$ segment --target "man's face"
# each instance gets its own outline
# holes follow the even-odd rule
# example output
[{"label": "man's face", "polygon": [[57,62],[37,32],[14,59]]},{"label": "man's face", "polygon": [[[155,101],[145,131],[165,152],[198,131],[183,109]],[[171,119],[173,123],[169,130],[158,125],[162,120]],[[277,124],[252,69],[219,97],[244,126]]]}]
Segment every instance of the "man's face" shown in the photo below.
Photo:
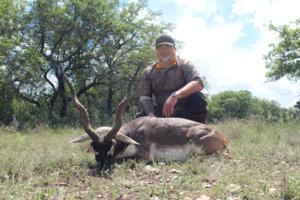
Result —
[{"label": "man's face", "polygon": [[175,47],[168,45],[163,44],[159,46],[156,49],[157,59],[161,62],[168,62],[172,61],[175,57],[176,55],[176,51]]}]

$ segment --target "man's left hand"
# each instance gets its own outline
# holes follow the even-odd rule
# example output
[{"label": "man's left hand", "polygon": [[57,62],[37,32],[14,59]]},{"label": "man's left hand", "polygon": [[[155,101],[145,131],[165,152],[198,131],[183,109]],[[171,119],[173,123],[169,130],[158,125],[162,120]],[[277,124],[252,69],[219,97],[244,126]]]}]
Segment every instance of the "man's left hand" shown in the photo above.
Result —
[{"label": "man's left hand", "polygon": [[170,117],[172,116],[174,112],[174,108],[177,102],[178,101],[176,97],[172,96],[169,96],[166,101],[163,108],[163,115],[166,117]]}]

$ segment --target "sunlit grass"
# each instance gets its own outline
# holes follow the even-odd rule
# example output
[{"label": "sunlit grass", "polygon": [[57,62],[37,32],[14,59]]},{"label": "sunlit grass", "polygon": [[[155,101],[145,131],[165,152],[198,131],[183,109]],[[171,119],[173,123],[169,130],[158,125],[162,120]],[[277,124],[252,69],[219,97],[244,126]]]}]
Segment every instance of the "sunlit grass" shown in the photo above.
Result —
[{"label": "sunlit grass", "polygon": [[300,122],[294,122],[283,124],[269,124],[259,120],[252,119],[242,121],[230,120],[214,125],[230,139],[229,152],[233,157],[231,161],[222,155],[203,157],[193,157],[184,162],[147,164],[130,160],[115,165],[113,173],[99,176],[95,172],[93,155],[86,153],[86,144],[81,145],[68,143],[69,139],[82,134],[82,129],[51,129],[42,127],[37,129],[17,132],[7,127],[0,128],[0,199],[113,199],[121,197],[125,199],[195,199],[203,195],[215,199],[300,199]]}]

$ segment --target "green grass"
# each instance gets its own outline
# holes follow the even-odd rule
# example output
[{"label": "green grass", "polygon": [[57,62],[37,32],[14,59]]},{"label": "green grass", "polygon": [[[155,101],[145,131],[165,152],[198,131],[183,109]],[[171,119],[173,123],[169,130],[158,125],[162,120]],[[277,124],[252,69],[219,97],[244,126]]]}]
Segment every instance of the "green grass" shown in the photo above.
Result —
[{"label": "green grass", "polygon": [[254,120],[236,121],[230,120],[220,124],[214,125],[230,139],[229,150],[234,159],[230,160],[221,155],[202,157],[193,157],[182,163],[178,162],[166,164],[161,162],[150,165],[140,162],[129,160],[121,164],[116,164],[112,174],[100,175],[95,174],[95,162],[92,154],[86,152],[87,144],[73,144],[66,142],[70,139],[83,133],[82,129],[57,129],[41,128],[20,132],[16,132],[8,127],[0,127],[0,199],[131,199],[196,199],[204,195],[213,199],[285,199],[300,199],[300,121],[286,124],[268,124],[262,121]]}]

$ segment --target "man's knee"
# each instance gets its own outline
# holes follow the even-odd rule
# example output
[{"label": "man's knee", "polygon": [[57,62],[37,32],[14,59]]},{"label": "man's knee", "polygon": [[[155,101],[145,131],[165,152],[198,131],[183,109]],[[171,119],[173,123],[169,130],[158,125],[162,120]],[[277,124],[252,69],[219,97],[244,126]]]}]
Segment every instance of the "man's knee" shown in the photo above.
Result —
[{"label": "man's knee", "polygon": [[186,108],[187,112],[191,113],[192,114],[198,114],[207,113],[208,111],[207,106],[207,102],[205,97],[203,93],[199,92],[197,92],[188,97],[187,105]]},{"label": "man's knee", "polygon": [[200,92],[193,94],[192,95],[188,97],[188,100],[186,106],[186,118],[188,119],[202,123],[206,123],[207,121],[208,114],[207,103],[205,96]]},{"label": "man's knee", "polygon": [[198,92],[200,93],[196,93],[188,97],[184,103],[182,102],[177,105],[176,106],[173,117],[180,117],[188,119],[202,123],[206,123],[208,114],[207,103],[205,97],[202,93]]}]

